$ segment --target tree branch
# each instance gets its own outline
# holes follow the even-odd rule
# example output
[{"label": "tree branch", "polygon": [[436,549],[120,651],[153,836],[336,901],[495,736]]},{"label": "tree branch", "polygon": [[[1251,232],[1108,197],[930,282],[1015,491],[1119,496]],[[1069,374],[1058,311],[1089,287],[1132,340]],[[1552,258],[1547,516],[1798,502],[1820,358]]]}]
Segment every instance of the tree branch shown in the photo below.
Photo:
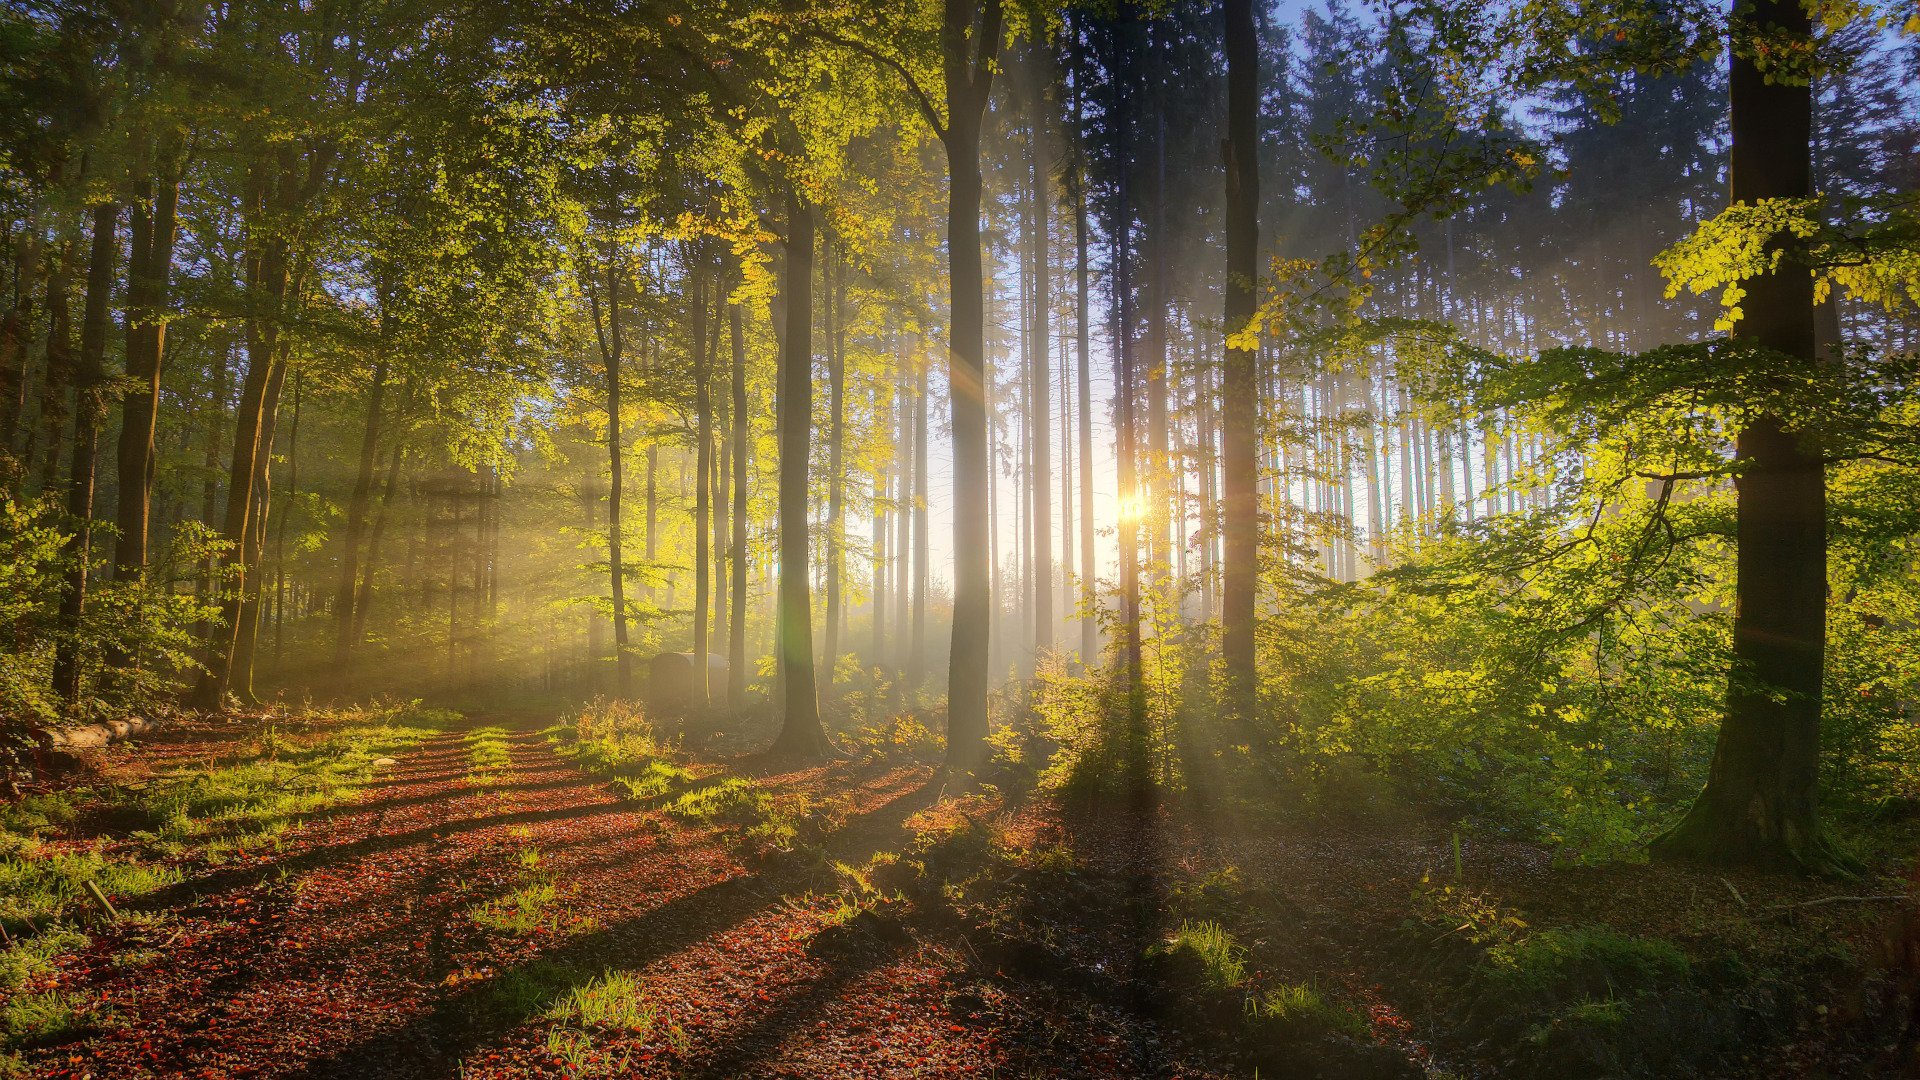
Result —
[{"label": "tree branch", "polygon": [[900,76],[912,95],[916,105],[939,139],[944,143],[948,136],[947,128],[942,122],[933,102],[904,64],[860,41],[841,37],[825,31],[810,28],[807,32],[831,44],[856,51],[882,65],[891,68]]}]

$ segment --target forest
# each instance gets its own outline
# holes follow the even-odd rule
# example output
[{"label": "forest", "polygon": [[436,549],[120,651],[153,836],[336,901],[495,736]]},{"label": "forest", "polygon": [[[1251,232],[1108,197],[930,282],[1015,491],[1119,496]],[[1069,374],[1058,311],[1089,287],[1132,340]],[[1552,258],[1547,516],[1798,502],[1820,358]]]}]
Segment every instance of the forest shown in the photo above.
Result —
[{"label": "forest", "polygon": [[1320,1078],[1920,1077],[1920,4],[1889,0],[0,0],[0,641],[0,1078]]}]

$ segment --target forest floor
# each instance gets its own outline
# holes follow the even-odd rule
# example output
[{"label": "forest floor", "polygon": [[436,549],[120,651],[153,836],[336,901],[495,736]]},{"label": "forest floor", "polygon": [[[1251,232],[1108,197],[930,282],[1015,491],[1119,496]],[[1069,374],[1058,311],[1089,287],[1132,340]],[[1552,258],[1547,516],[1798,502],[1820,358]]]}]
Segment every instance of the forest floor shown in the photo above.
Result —
[{"label": "forest floor", "polygon": [[[30,1002],[80,1002],[79,1019],[27,1038],[12,1018],[15,1072],[77,1080],[153,1077],[944,1077],[1511,1076],[1896,1076],[1913,1055],[1911,971],[1873,960],[1915,933],[1903,900],[1828,900],[1835,895],[1889,895],[1887,888],[1654,866],[1556,867],[1543,849],[1392,830],[1246,820],[1218,807],[1061,801],[993,792],[950,798],[927,763],[842,762],[796,769],[751,756],[683,758],[698,780],[684,792],[767,791],[758,814],[688,813],[686,799],[631,798],[562,757],[529,717],[472,719],[393,752],[358,798],[312,812],[274,842],[207,860],[184,854],[178,881],[126,902],[126,917],[90,926],[89,940],[6,992],[10,1019]],[[182,724],[142,745],[99,754],[93,779],[135,786],[186,767],[261,753],[262,722]],[[133,840],[105,811],[81,815],[40,843],[105,852]],[[325,736],[281,723],[268,749]],[[769,814],[786,832],[767,843]]]}]

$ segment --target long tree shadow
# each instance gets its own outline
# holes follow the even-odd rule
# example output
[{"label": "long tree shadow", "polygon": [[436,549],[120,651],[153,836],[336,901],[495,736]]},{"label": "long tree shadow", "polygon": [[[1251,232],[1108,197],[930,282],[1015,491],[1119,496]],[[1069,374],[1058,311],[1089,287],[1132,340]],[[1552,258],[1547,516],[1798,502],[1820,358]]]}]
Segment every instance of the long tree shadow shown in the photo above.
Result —
[{"label": "long tree shadow", "polygon": [[[503,980],[532,974],[536,965],[547,975],[562,975],[552,994],[564,993],[609,967],[640,969],[731,930],[777,905],[786,896],[804,890],[814,879],[806,871],[779,866],[764,871],[733,876],[659,905],[631,919],[573,938],[487,980],[447,991],[433,1009],[393,1031],[386,1032],[311,1063],[293,1075],[308,1080],[390,1075],[403,1063],[409,1074],[439,1080],[456,1076],[465,1057],[526,1020],[536,1006],[503,1007],[503,997],[495,989]],[[849,819],[829,845],[846,858],[864,859],[907,836],[907,820],[934,801],[939,789],[929,785],[902,794],[873,810]]]}]

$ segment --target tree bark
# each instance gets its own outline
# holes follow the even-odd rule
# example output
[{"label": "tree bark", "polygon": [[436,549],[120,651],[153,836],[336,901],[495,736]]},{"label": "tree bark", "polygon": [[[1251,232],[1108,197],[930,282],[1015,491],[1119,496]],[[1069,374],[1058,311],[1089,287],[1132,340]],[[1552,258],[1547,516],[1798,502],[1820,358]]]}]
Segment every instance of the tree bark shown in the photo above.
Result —
[{"label": "tree bark", "polygon": [[[1226,679],[1225,712],[1243,724],[1252,724],[1257,708],[1255,632],[1258,579],[1257,359],[1255,349],[1233,346],[1230,338],[1225,351],[1221,396],[1223,548],[1222,567],[1222,648]],[[1258,59],[1252,0],[1225,0],[1225,39],[1228,64],[1228,122],[1225,225],[1227,253],[1223,322],[1229,335],[1243,332],[1255,312],[1256,257],[1258,246]]]},{"label": "tree bark", "polygon": [[1043,80],[1036,71],[1033,79],[1031,225],[1030,248],[1033,267],[1032,326],[1029,383],[1031,389],[1029,431],[1033,475],[1030,483],[1032,544],[1031,561],[1035,577],[1033,623],[1035,650],[1050,650],[1054,643],[1052,524],[1051,510],[1050,401],[1051,368],[1049,262],[1050,180],[1051,158]]},{"label": "tree bark", "polygon": [[15,242],[14,302],[0,323],[0,449],[10,457],[23,408],[26,385],[26,358],[33,325],[34,291],[38,282],[42,236],[34,214],[30,214],[28,223]]},{"label": "tree bark", "polygon": [[[120,581],[139,581],[147,565],[152,471],[166,328],[160,311],[168,303],[171,265],[177,222],[179,168],[174,154],[165,155],[157,193],[149,179],[143,177],[136,185],[132,247],[126,299],[126,376],[139,384],[127,392],[122,403],[122,422],[118,447],[118,540],[116,545],[114,577]],[[127,658],[111,656],[108,663],[118,666]]]},{"label": "tree bark", "polygon": [[784,291],[786,330],[782,343],[782,400],[780,404],[778,646],[783,685],[783,726],[772,750],[777,753],[820,757],[833,751],[820,721],[813,655],[808,560],[809,533],[808,490],[813,389],[811,336],[814,247],[814,208],[796,191],[786,195],[787,227]]},{"label": "tree bark", "polygon": [[917,689],[924,682],[926,657],[925,640],[927,598],[930,581],[930,542],[928,513],[929,483],[928,464],[929,364],[922,345],[917,341],[914,351],[916,387],[914,398],[914,468],[913,519],[912,618],[907,679],[909,687]]},{"label": "tree bark", "polygon": [[709,669],[709,639],[711,571],[712,556],[709,529],[711,478],[713,467],[713,411],[707,345],[708,320],[707,291],[709,271],[703,256],[696,253],[697,264],[690,278],[693,292],[692,317],[697,446],[696,459],[694,531],[695,551],[695,597],[693,623],[691,709],[696,716],[705,712],[710,702]]},{"label": "tree bark", "polygon": [[354,641],[353,626],[360,565],[360,549],[366,526],[377,456],[389,362],[382,343],[383,352],[374,366],[355,482],[350,497],[335,597],[336,634],[333,661],[335,678],[341,680],[348,678]]},{"label": "tree bark", "polygon": [[845,360],[843,259],[838,244],[828,249],[827,316],[829,339],[829,437],[827,551],[825,570],[825,624],[824,677],[828,694],[832,696],[841,643],[842,595],[845,574],[844,533],[845,526],[843,473]]},{"label": "tree bark", "polygon": [[230,684],[234,695],[247,705],[259,704],[252,686],[258,638],[265,530],[271,501],[270,466],[277,425],[277,410],[284,383],[289,350],[283,339],[269,377],[263,400],[258,452],[255,456],[251,492],[254,504],[249,513],[242,547],[245,581],[230,668]]},{"label": "tree bark", "polygon": [[[1762,415],[1737,437],[1737,575],[1733,665],[1723,721],[1704,790],[1684,820],[1650,846],[1655,857],[1823,871],[1848,862],[1829,844],[1817,812],[1827,584],[1824,468],[1818,451],[1776,417]],[[1736,48],[1731,70],[1731,198],[1735,204],[1771,198],[1802,198],[1812,193],[1812,94],[1809,86],[1770,81]],[[1788,252],[1779,270],[1746,281],[1745,319],[1737,332],[1765,349],[1811,366],[1818,363],[1811,274],[1796,261],[1794,239],[1782,233],[1769,243]],[[1805,42],[1813,31],[1809,14],[1796,0],[1760,0],[1752,10],[1753,24]]]},{"label": "tree bark", "polygon": [[733,578],[732,609],[729,626],[729,669],[727,699],[729,707],[737,710],[743,706],[746,681],[746,574],[747,564],[750,424],[747,403],[746,356],[741,308],[729,303],[729,316],[732,351],[733,453],[733,500],[731,553]]},{"label": "tree bark", "polygon": [[[625,591],[625,570],[622,554],[622,532],[621,501],[623,487],[621,417],[621,368],[623,345],[620,319],[619,274],[614,258],[609,257],[607,272],[607,334],[601,343],[608,398],[607,404],[609,472],[608,507],[608,539],[610,590],[614,630],[616,685],[618,697],[632,697],[631,661]],[[652,556],[653,510],[652,455],[649,451],[648,515],[648,556]]]},{"label": "tree bark", "polygon": [[80,658],[80,621],[84,612],[90,557],[90,524],[96,478],[98,437],[106,409],[103,392],[104,360],[117,241],[118,205],[107,203],[95,207],[78,368],[76,421],[67,504],[73,530],[62,545],[67,567],[59,614],[60,627],[53,670],[53,687],[69,710],[78,702],[83,686]]},{"label": "tree bark", "polygon": [[981,193],[980,132],[1000,40],[1003,11],[1000,0],[987,0],[980,8],[979,27],[974,26],[975,0],[945,0],[942,39],[948,125],[944,139],[950,174],[948,249],[950,264],[950,341],[949,386],[952,414],[954,506],[954,604],[949,673],[947,767],[950,773],[970,774],[985,764],[994,583],[990,580],[989,475],[984,357],[984,280],[979,223]]},{"label": "tree bark", "polygon": [[[1094,487],[1090,339],[1089,238],[1086,162],[1077,147],[1074,181],[1076,264],[1076,336],[1078,399],[1078,441],[1080,462],[1081,602],[1085,609],[1081,622],[1081,664],[1092,665],[1098,651],[1098,623],[1095,614],[1097,591],[1096,539],[1094,528]],[[1075,132],[1080,131],[1082,106],[1081,90],[1075,87]]]},{"label": "tree bark", "polygon": [[53,490],[57,482],[68,420],[67,391],[77,380],[76,361],[73,351],[69,293],[72,274],[77,257],[77,241],[68,240],[60,249],[58,266],[48,286],[49,331],[46,361],[47,376],[42,397],[42,419],[44,430],[45,457],[40,474],[39,488],[42,492]]}]

